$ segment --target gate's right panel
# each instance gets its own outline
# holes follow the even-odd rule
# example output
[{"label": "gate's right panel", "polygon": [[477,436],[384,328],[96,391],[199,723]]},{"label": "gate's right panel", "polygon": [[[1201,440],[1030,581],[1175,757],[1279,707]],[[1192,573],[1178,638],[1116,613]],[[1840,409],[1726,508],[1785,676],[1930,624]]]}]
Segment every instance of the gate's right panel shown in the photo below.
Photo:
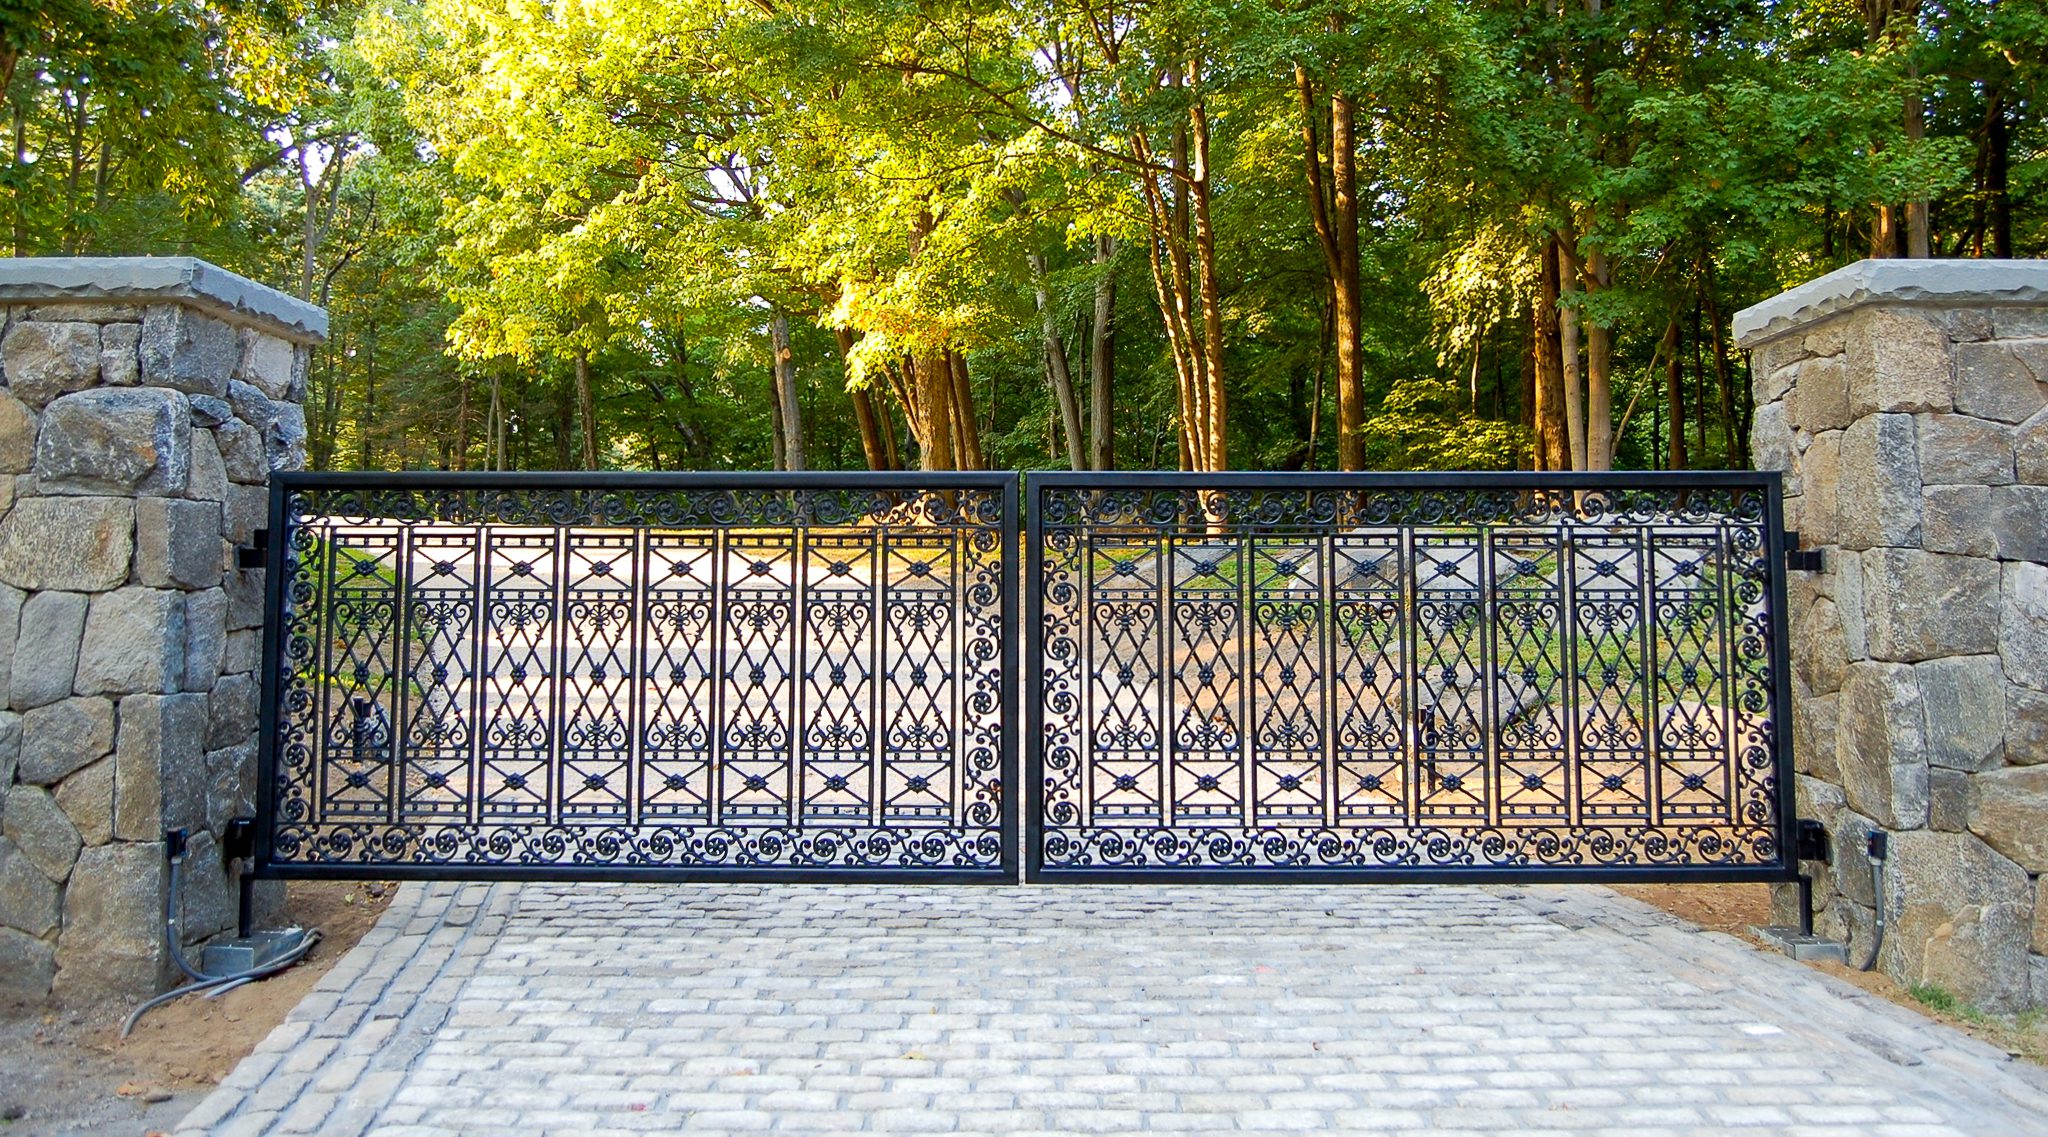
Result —
[{"label": "gate's right panel", "polygon": [[1791,875],[1789,746],[1778,475],[1738,473],[1344,475],[1035,473],[1029,477],[1026,649],[1028,875],[1039,880],[1786,879]]}]

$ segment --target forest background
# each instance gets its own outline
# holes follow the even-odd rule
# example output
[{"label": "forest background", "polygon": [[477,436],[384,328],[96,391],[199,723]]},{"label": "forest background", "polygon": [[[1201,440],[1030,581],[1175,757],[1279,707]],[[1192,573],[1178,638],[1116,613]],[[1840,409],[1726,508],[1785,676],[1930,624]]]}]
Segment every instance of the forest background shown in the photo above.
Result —
[{"label": "forest background", "polygon": [[330,309],[334,334],[315,356],[307,402],[315,468],[1499,468],[1746,467],[1748,370],[1728,331],[1735,310],[1861,256],[2048,256],[2048,3],[2043,0],[769,0],[0,0],[0,81],[10,118],[0,224],[13,254],[199,255]]}]

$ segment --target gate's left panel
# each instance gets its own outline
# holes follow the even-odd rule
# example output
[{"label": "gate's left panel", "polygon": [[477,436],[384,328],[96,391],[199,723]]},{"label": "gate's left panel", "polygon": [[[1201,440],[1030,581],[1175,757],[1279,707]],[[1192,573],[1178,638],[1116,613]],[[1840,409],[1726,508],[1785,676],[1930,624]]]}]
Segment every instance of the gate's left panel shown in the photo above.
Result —
[{"label": "gate's left panel", "polygon": [[1008,881],[1016,878],[1015,739],[1012,727],[1017,486],[1014,474],[286,475],[273,488],[257,872],[272,876],[499,878]]}]

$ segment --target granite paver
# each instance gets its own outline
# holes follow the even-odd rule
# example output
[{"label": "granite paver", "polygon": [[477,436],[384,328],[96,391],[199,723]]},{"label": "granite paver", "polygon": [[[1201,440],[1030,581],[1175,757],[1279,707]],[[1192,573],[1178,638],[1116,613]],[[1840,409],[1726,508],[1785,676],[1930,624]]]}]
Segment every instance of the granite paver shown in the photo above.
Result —
[{"label": "granite paver", "polygon": [[181,1126],[179,1136],[252,1132],[428,1137],[467,1133],[1086,1133],[1691,1134],[1740,1132],[1876,1137],[2048,1135],[2048,1077],[1994,1049],[1815,971],[1597,888],[1080,886],[1019,888],[841,886],[412,884],[403,887],[382,922]]}]

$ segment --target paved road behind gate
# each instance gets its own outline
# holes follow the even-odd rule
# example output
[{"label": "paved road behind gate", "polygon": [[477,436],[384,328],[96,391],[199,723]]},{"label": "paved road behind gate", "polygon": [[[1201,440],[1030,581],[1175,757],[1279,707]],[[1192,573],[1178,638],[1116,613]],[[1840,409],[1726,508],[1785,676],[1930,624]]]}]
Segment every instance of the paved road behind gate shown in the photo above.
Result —
[{"label": "paved road behind gate", "polygon": [[1732,1129],[1868,1137],[2048,1134],[2048,1080],[1990,1048],[1810,970],[1596,888],[1030,887],[406,885],[379,926],[180,1127],[183,1134],[323,1133],[345,1135],[739,1133],[967,1133],[1228,1132],[1613,1134],[1722,1133]]}]

